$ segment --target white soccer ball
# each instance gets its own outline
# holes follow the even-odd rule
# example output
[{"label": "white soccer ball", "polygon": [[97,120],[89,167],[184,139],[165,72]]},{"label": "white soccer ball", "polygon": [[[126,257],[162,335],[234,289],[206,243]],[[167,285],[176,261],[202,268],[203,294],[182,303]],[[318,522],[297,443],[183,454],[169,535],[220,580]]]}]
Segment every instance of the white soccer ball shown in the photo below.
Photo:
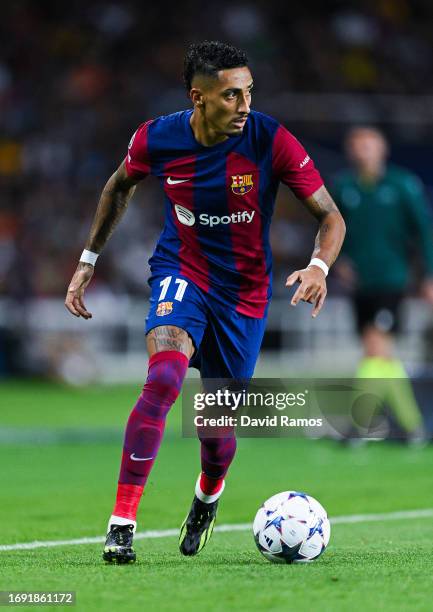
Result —
[{"label": "white soccer ball", "polygon": [[319,557],[327,547],[330,536],[330,524],[325,510],[317,500],[305,493],[294,491],[286,491],[275,495],[265,501],[257,513],[253,525],[253,531],[256,544],[260,552],[270,561],[280,563],[308,562]]}]

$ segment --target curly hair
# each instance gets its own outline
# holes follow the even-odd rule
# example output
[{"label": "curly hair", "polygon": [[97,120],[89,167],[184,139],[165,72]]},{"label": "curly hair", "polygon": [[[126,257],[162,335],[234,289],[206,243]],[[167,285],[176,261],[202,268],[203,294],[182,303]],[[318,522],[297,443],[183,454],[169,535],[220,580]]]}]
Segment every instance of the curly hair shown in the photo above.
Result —
[{"label": "curly hair", "polygon": [[199,74],[210,76],[215,78],[219,70],[241,67],[248,65],[248,59],[246,53],[238,49],[231,45],[216,41],[205,41],[200,43],[190,45],[184,59],[184,65],[183,78],[185,86],[188,91],[191,89],[191,85],[194,75]]}]

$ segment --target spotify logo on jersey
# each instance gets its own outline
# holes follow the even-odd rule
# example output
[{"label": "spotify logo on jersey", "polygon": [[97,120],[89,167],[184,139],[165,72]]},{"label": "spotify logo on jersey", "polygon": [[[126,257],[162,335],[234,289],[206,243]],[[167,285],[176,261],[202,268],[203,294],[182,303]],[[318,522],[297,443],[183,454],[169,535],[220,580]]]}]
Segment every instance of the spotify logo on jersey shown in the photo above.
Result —
[{"label": "spotify logo on jersey", "polygon": [[[203,213],[199,214],[199,224],[211,227],[222,224],[223,225],[241,223],[251,223],[255,215],[255,211],[248,212],[248,211],[234,212],[230,215],[220,216]],[[191,226],[195,224],[195,215],[188,209],[180,205],[176,204],[175,209],[178,220],[184,225]]]}]

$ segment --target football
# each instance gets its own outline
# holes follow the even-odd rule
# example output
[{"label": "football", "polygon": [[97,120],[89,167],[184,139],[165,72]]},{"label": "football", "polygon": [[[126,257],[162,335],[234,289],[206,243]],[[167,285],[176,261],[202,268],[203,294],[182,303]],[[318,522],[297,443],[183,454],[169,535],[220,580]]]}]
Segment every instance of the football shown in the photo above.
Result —
[{"label": "football", "polygon": [[292,491],[286,491],[277,494],[265,501],[258,511],[254,520],[253,527],[254,538],[259,551],[270,561],[280,563],[290,563],[309,562],[319,557],[327,547],[330,536],[330,524],[325,509],[316,499],[302,492]]}]

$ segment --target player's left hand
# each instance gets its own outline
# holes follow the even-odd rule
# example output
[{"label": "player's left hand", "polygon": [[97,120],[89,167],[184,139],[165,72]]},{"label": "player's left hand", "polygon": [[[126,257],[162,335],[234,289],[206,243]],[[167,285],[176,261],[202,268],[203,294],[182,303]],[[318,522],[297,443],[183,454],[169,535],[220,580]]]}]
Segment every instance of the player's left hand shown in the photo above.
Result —
[{"label": "player's left hand", "polygon": [[314,304],[312,313],[312,317],[316,317],[321,309],[325,300],[327,292],[325,273],[318,267],[313,265],[313,266],[293,272],[287,279],[286,283],[286,287],[291,287],[298,281],[300,284],[291,301],[291,305],[296,306],[300,300]]},{"label": "player's left hand", "polygon": [[83,298],[85,290],[89,283],[93,275],[94,270],[94,266],[90,264],[82,262],[79,263],[67,291],[65,302],[65,306],[71,314],[77,317],[81,317],[87,320],[92,318],[92,314],[89,312],[84,304]]}]

